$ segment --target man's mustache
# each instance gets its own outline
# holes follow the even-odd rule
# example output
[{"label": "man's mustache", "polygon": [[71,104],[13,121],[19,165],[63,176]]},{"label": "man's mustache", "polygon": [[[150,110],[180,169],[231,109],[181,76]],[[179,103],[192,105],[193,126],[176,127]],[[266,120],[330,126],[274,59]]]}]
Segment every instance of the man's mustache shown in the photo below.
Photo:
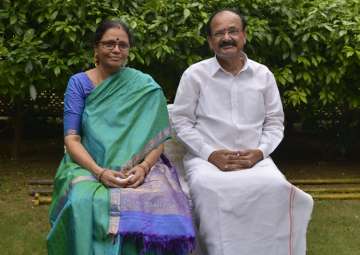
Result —
[{"label": "man's mustache", "polygon": [[229,41],[224,41],[220,42],[219,46],[220,48],[228,46],[234,46],[236,47],[237,45],[235,41],[233,40],[227,40]]}]

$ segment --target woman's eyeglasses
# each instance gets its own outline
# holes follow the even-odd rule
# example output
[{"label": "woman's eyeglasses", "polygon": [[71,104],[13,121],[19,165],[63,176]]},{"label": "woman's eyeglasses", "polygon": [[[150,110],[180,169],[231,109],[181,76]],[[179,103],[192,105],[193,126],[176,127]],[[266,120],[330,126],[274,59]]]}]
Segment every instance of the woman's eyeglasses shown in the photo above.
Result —
[{"label": "woman's eyeglasses", "polygon": [[101,44],[102,47],[107,50],[111,50],[115,49],[115,48],[117,45],[120,50],[127,50],[131,47],[130,46],[128,43],[124,42],[108,41],[100,41],[99,44]]}]

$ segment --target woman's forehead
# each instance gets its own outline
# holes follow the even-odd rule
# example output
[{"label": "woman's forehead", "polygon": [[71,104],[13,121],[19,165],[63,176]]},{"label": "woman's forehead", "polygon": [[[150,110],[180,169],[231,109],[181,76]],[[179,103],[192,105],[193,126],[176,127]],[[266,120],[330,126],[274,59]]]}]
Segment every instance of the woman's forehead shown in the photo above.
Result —
[{"label": "woman's forehead", "polygon": [[124,40],[124,39],[128,40],[128,36],[124,29],[120,27],[114,27],[116,28],[111,28],[107,30],[104,34],[102,38],[102,40]]}]

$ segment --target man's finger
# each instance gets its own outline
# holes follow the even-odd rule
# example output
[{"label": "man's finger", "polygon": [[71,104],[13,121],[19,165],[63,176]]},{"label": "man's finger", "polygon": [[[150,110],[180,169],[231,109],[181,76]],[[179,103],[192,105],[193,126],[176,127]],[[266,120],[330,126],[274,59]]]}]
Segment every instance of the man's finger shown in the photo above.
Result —
[{"label": "man's finger", "polygon": [[238,160],[239,159],[239,155],[235,154],[231,154],[229,155],[228,156],[228,160]]},{"label": "man's finger", "polygon": [[241,169],[248,168],[252,167],[253,164],[251,160],[237,160],[239,161],[230,162],[232,163],[228,165],[230,165],[232,170],[237,169]]},{"label": "man's finger", "polygon": [[224,171],[231,171],[243,169],[247,168],[248,167],[242,164],[227,164],[226,166],[225,164]]}]

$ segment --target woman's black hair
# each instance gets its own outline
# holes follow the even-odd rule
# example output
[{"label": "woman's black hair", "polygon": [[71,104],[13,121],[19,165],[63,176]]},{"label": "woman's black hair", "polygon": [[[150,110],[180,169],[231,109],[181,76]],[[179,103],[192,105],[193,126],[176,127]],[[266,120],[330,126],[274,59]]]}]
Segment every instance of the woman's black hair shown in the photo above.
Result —
[{"label": "woman's black hair", "polygon": [[127,24],[120,20],[105,20],[101,22],[97,28],[95,34],[94,42],[94,46],[97,46],[101,40],[106,31],[112,28],[121,28],[127,33],[129,41],[130,47],[132,47],[134,43],[134,39],[132,34]]},{"label": "woman's black hair", "polygon": [[229,8],[223,8],[225,9],[221,9],[213,13],[210,17],[206,25],[206,31],[208,36],[211,36],[212,34],[211,27],[211,23],[214,17],[218,14],[225,11],[231,12],[239,16],[241,20],[242,26],[242,30],[245,31],[247,23],[245,18],[237,9]]}]

